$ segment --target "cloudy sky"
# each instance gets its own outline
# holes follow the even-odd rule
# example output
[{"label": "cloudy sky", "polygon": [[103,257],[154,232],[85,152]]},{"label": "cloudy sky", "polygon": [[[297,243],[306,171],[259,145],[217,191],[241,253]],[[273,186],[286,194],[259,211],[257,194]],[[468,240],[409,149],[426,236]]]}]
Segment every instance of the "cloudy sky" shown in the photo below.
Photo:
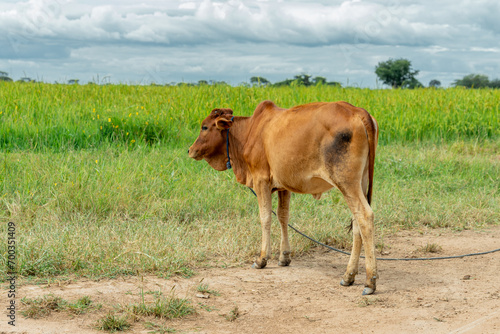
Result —
[{"label": "cloudy sky", "polygon": [[414,69],[421,70],[417,77],[425,86],[433,79],[440,80],[443,86],[449,86],[453,81],[471,73],[487,74],[491,79],[500,77],[500,0],[425,0],[421,1],[389,0],[351,1],[331,0],[309,1],[302,0],[282,1],[199,0],[191,1],[92,0],[88,1],[54,0],[7,1],[0,0],[0,69],[16,80],[25,76],[48,82],[61,82],[76,78],[83,84],[89,81],[135,83],[196,82],[200,80],[222,80],[234,85],[248,81],[253,76],[261,76],[275,82],[303,73],[325,77],[330,81],[338,81],[345,85],[374,88],[380,85],[373,71],[378,62],[393,58],[405,58],[411,61]]}]

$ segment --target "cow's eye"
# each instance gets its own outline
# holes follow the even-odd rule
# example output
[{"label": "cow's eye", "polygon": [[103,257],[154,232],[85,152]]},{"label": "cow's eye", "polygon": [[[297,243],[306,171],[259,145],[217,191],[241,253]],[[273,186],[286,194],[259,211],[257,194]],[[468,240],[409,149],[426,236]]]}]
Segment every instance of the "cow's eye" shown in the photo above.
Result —
[{"label": "cow's eye", "polygon": [[202,126],[202,130],[204,131],[208,130],[208,127],[206,126]]}]

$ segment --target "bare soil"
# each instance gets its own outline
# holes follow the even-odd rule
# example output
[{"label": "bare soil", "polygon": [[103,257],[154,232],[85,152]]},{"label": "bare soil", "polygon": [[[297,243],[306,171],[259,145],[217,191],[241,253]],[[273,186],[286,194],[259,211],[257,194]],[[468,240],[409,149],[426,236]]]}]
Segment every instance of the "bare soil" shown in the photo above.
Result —
[{"label": "bare soil", "polygon": [[[17,304],[24,297],[32,298],[53,294],[71,302],[88,295],[96,303],[102,304],[102,308],[80,315],[73,315],[67,312],[53,312],[47,317],[39,319],[25,319],[18,311],[16,328],[8,326],[5,314],[0,320],[0,333],[83,333],[105,333],[94,328],[96,321],[107,313],[140,302],[143,295],[147,301],[154,299],[153,291],[160,291],[164,294],[175,292],[176,296],[189,299],[198,313],[176,320],[165,320],[148,317],[137,318],[128,333],[152,333],[144,324],[151,322],[176,330],[180,333],[430,333],[500,333],[500,252],[479,256],[448,260],[403,262],[378,261],[380,280],[379,278],[376,294],[366,297],[362,297],[364,268],[360,268],[356,283],[350,287],[340,287],[339,282],[349,259],[344,255],[319,249],[307,255],[293,259],[290,267],[278,267],[277,260],[272,260],[264,270],[251,269],[249,264],[242,267],[201,269],[191,278],[176,277],[164,279],[155,276],[133,277],[96,281],[79,279],[42,285],[21,285],[18,290]],[[448,256],[489,250],[500,248],[500,226],[485,230],[456,232],[433,230],[421,233],[405,231],[384,239],[383,257]],[[201,281],[221,295],[201,294],[196,290]],[[422,249],[431,243],[442,249],[437,253],[425,253]],[[0,300],[1,309],[8,305],[7,292],[3,285]]]}]

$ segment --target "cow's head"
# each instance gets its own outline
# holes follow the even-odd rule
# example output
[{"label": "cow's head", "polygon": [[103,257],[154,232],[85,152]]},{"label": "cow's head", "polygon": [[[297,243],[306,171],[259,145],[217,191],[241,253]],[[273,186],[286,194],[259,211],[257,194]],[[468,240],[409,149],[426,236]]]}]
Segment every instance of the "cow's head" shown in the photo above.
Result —
[{"label": "cow's head", "polygon": [[200,134],[194,144],[190,147],[188,152],[190,157],[196,160],[204,159],[216,170],[222,171],[227,169],[226,164],[228,160],[226,149],[226,130],[232,126],[232,117],[233,111],[230,109],[213,109],[210,115],[202,122]]}]

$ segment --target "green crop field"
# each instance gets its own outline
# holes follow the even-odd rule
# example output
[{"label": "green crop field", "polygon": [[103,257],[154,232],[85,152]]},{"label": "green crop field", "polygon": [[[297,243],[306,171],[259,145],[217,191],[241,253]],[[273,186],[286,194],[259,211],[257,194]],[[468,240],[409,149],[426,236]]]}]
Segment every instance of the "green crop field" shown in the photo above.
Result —
[{"label": "green crop field", "polygon": [[[124,275],[148,272],[164,276],[175,274],[190,275],[201,266],[229,266],[249,263],[259,249],[261,232],[256,201],[248,190],[237,184],[231,171],[216,172],[205,163],[189,159],[185,151],[198,135],[200,122],[216,107],[230,107],[238,115],[251,115],[256,105],[263,100],[271,100],[284,108],[309,102],[344,100],[368,110],[379,121],[380,141],[377,154],[373,200],[378,248],[384,247],[384,237],[402,229],[422,230],[436,228],[458,230],[479,228],[500,223],[500,90],[434,89],[397,90],[376,90],[322,86],[314,87],[281,87],[180,86],[70,85],[0,83],[0,254],[0,277],[6,277],[8,221],[16,223],[17,272],[24,277],[46,278],[56,275],[72,275],[94,277]],[[318,202],[310,196],[296,195],[292,197],[290,223],[319,240],[341,247],[349,247],[351,238],[345,229],[351,215],[338,191],[331,191]],[[311,242],[291,232],[292,255],[297,256],[315,247]],[[273,252],[279,248],[279,229],[277,223],[273,227]]]},{"label": "green crop field", "polygon": [[167,145],[173,147],[187,146],[196,135],[199,122],[214,107],[230,107],[239,115],[251,115],[256,105],[263,100],[269,99],[283,107],[317,101],[332,101],[343,100],[365,108],[380,122],[382,144],[406,143],[430,140],[437,143],[471,139],[475,140],[494,139],[499,137],[499,112],[500,90],[432,89],[402,90],[376,90],[332,87],[256,88],[221,86],[182,87],[140,86],[57,85],[43,84],[2,84],[0,86],[0,150],[7,152],[24,150],[39,151],[60,151],[99,148],[106,144],[125,144],[130,148],[142,143]]}]

